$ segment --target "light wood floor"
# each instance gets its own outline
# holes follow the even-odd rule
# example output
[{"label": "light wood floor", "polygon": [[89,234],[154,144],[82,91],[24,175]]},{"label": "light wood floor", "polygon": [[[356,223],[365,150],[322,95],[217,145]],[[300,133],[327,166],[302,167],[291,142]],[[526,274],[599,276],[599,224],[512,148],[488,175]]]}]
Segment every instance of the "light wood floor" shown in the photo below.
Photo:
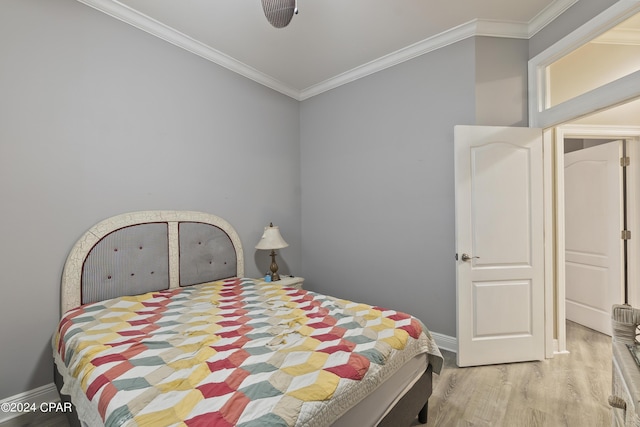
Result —
[{"label": "light wood floor", "polygon": [[[429,402],[429,415],[427,427],[553,427],[560,426],[590,427],[611,426],[610,410],[607,401],[611,388],[611,341],[609,337],[571,322],[567,322],[567,346],[570,354],[556,356],[552,359],[544,361],[468,368],[456,368],[454,353],[444,352],[445,366],[440,376],[434,375],[434,392]],[[34,413],[0,423],[0,427],[69,427],[64,414],[42,414]],[[413,425],[420,426],[416,419]]]},{"label": "light wood floor", "polygon": [[[472,426],[503,427],[553,427],[557,426],[596,427],[611,425],[610,409],[607,400],[611,392],[611,376],[612,368],[611,338],[571,322],[567,322],[567,347],[570,354],[557,355],[552,359],[543,361],[468,368],[456,368],[454,353],[446,352],[444,369],[440,376],[434,376],[434,392],[429,401],[429,415],[427,427],[467,427]],[[415,426],[421,425],[416,421]]]}]

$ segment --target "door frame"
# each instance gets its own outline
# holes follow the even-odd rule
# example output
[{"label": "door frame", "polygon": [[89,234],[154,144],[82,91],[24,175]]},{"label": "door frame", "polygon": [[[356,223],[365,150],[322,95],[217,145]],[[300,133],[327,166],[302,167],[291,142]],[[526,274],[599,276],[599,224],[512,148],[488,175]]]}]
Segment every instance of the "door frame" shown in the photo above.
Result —
[{"label": "door frame", "polygon": [[[557,153],[555,127],[600,110],[606,109],[640,97],[640,71],[552,107],[549,106],[548,98],[549,90],[547,83],[549,65],[611,28],[640,11],[640,1],[616,3],[528,61],[528,95],[529,127],[543,128],[544,205],[545,265],[549,267],[545,269],[545,354],[547,358],[552,358],[554,354],[566,352],[566,334],[564,306],[557,301],[564,301],[564,286],[557,286],[557,266],[556,254],[565,250],[556,246],[556,230],[558,213],[556,207],[557,184],[555,178]],[[638,242],[633,244],[638,255]],[[636,296],[636,302],[640,304],[640,297]],[[640,190],[638,184],[635,191]],[[640,235],[640,229],[636,234]]]},{"label": "door frame", "polygon": [[[627,221],[628,227],[632,232],[632,239],[628,242],[628,259],[640,259],[640,199],[637,195],[640,190],[639,174],[637,164],[640,160],[638,157],[640,141],[640,127],[626,126],[616,126],[578,125],[574,124],[555,127],[553,146],[555,177],[555,184],[553,188],[555,209],[553,221],[555,225],[555,253],[554,257],[556,285],[555,294],[556,298],[554,318],[558,319],[556,332],[557,338],[554,348],[554,353],[567,353],[566,344],[566,315],[564,302],[566,295],[565,266],[565,232],[564,228],[565,220],[564,175],[564,138],[602,139],[624,139],[628,141],[627,148],[627,155],[635,160],[627,169]],[[640,289],[636,286],[628,286],[628,301],[631,305],[640,306]],[[628,263],[627,277],[630,284],[638,283],[640,271],[635,263]]]}]

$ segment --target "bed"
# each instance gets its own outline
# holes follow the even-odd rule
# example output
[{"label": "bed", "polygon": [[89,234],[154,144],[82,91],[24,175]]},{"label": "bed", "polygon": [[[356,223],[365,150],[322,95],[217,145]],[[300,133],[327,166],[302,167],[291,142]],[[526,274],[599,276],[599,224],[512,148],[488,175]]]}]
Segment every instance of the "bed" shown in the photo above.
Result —
[{"label": "bed", "polygon": [[245,278],[243,246],[235,229],[225,220],[209,213],[185,211],[146,211],[123,214],[101,221],[86,232],[73,247],[64,266],[61,289],[61,319],[53,338],[54,379],[62,400],[73,404],[74,411],[68,414],[72,426],[296,426],[409,426],[417,418],[425,424],[433,374],[441,371],[442,357],[426,326],[411,316],[391,309],[342,300],[306,290]]}]

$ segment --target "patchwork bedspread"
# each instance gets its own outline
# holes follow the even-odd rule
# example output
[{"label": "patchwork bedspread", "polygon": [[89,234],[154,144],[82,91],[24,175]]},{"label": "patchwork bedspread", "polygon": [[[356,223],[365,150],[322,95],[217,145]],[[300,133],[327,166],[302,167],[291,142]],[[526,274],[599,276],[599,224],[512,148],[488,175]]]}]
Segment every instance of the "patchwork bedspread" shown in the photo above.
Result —
[{"label": "patchwork bedspread", "polygon": [[437,373],[441,367],[441,356],[427,329],[416,319],[404,313],[338,299],[307,291],[283,287],[276,284],[259,284],[250,279],[230,279],[191,287],[120,298],[85,305],[66,312],[53,339],[55,363],[65,382],[63,393],[71,395],[81,419],[90,425],[125,426],[315,426],[328,425],[362,399],[410,359],[427,351]]}]

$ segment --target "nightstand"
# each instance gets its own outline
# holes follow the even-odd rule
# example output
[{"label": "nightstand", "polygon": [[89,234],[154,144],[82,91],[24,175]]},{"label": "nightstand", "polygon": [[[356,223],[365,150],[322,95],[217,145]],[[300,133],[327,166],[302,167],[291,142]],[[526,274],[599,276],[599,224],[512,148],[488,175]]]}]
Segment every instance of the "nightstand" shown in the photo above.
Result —
[{"label": "nightstand", "polygon": [[[300,277],[296,277],[288,276],[281,275],[280,281],[270,282],[270,283],[281,286],[286,287],[290,287],[301,290],[305,278]],[[266,283],[263,278],[257,280],[261,283]]]}]

